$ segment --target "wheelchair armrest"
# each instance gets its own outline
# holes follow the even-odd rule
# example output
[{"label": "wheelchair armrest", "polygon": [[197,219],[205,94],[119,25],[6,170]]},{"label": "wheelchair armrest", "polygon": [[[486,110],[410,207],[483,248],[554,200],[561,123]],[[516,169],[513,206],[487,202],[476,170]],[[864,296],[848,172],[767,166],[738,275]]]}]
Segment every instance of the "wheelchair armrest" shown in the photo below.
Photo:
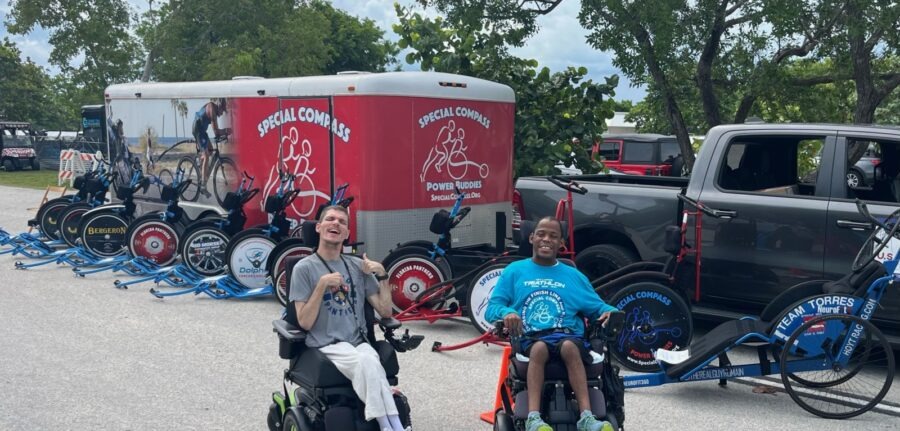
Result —
[{"label": "wheelchair armrest", "polygon": [[283,320],[273,320],[273,331],[277,333],[280,338],[290,342],[304,342],[307,335],[307,331],[289,324],[289,323]]},{"label": "wheelchair armrest", "polygon": [[400,321],[392,317],[384,317],[379,320],[378,324],[384,329],[393,330],[400,328],[402,324]]}]

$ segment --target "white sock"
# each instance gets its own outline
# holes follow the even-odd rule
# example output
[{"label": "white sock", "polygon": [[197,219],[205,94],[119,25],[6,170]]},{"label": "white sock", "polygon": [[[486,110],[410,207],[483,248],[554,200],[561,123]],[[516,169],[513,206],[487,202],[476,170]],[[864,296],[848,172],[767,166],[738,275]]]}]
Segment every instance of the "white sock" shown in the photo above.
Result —
[{"label": "white sock", "polygon": [[391,424],[386,416],[375,417],[379,427],[382,431],[393,431],[393,428]]},{"label": "white sock", "polygon": [[392,427],[392,431],[404,431],[402,424],[398,415],[388,415],[387,417]]}]

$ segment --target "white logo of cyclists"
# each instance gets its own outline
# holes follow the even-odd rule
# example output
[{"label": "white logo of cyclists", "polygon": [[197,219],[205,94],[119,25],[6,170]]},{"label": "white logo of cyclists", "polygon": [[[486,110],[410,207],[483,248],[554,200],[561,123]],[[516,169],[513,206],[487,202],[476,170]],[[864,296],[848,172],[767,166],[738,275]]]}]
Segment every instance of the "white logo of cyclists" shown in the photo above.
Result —
[{"label": "white logo of cyclists", "polygon": [[[307,139],[300,140],[299,132],[296,127],[290,127],[287,134],[282,137],[277,156],[281,157],[282,165],[288,172],[296,176],[296,185],[301,191],[291,205],[291,207],[297,215],[304,219],[314,216],[314,212],[318,205],[319,198],[329,201],[331,196],[317,190],[311,176],[316,172],[316,168],[311,167],[312,143]],[[265,196],[274,195],[280,184],[277,164],[271,168],[267,182],[263,190]],[[264,211],[265,199],[260,201],[260,208]]]},{"label": "white logo of cyclists", "polygon": [[484,180],[489,174],[489,167],[486,163],[480,164],[469,160],[465,152],[468,148],[465,143],[465,130],[461,127],[457,127],[454,120],[449,120],[447,124],[441,128],[434,145],[431,149],[420,174],[420,181],[424,183],[427,174],[431,168],[440,173],[446,168],[447,174],[454,180],[459,180],[465,177],[468,172],[470,166],[478,169],[478,175]]},{"label": "white logo of cyclists", "polygon": [[522,318],[526,332],[547,329],[553,327],[561,327],[563,321],[565,316],[565,309],[563,306],[561,298],[557,293],[549,290],[539,290],[531,293],[526,299],[523,309]]}]

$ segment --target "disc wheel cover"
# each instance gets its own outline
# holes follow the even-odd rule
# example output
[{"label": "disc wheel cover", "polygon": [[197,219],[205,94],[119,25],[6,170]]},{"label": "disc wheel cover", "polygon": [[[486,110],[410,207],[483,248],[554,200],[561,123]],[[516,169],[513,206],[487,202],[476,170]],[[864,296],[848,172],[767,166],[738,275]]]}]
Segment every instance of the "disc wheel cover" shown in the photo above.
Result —
[{"label": "disc wheel cover", "polygon": [[178,244],[179,241],[177,232],[173,226],[163,221],[146,221],[135,229],[128,243],[129,249],[134,256],[146,258],[160,265],[167,265],[174,261],[177,256]]},{"label": "disc wheel cover", "polygon": [[435,262],[424,256],[408,256],[400,258],[387,269],[389,283],[391,286],[393,303],[398,310],[404,310],[415,304],[415,300],[423,291],[429,287],[445,281],[445,277]]}]

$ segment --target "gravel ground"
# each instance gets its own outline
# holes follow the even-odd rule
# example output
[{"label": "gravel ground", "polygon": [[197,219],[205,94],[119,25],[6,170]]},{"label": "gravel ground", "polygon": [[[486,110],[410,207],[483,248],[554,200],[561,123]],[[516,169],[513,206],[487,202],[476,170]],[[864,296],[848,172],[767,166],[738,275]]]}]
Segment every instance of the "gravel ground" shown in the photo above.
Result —
[{"label": "gravel ground", "polygon": [[[149,284],[118,291],[111,285],[116,275],[103,273],[81,279],[74,277],[68,268],[51,265],[23,271],[12,269],[16,257],[2,255],[0,263],[0,430],[68,429],[77,430],[155,430],[180,429],[263,430],[271,392],[279,390],[285,362],[277,356],[277,339],[271,329],[271,321],[278,318],[282,309],[274,299],[216,301],[206,297],[185,296],[158,300],[148,293]],[[626,394],[627,428],[645,430],[691,429],[696,430],[741,430],[782,429],[787,430],[900,429],[900,419],[872,412],[849,422],[819,419],[798,408],[786,394],[753,394],[749,385],[736,383],[720,389],[713,381],[632,390]],[[456,343],[478,335],[468,322],[443,321],[433,324],[414,322],[406,325],[410,332],[427,337],[420,349],[400,355],[400,389],[410,397],[415,430],[487,430],[491,427],[478,419],[479,413],[491,409],[502,348],[478,345],[454,352],[432,353],[431,342]],[[0,186],[0,226],[11,232],[20,232],[32,213],[23,208],[36,206],[42,192]],[[895,387],[890,397],[895,403],[899,398]]]}]

